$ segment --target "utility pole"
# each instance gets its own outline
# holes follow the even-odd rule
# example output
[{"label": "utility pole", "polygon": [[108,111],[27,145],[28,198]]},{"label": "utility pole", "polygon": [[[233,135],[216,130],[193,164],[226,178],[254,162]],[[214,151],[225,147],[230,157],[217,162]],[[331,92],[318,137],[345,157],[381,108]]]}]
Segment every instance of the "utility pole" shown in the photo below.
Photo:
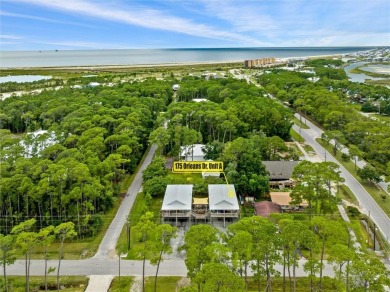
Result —
[{"label": "utility pole", "polygon": [[119,283],[119,291],[121,291],[121,258],[120,253],[118,259],[119,257],[119,279],[118,277]]},{"label": "utility pole", "polygon": [[130,227],[129,216],[127,216],[126,221],[126,226],[127,242],[127,251],[129,251],[130,247]]}]

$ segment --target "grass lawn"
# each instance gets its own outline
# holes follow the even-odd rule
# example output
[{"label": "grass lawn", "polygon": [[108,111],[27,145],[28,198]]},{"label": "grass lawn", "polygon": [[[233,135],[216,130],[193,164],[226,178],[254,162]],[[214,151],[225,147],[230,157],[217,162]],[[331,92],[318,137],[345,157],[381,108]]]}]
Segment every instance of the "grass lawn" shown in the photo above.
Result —
[{"label": "grass lawn", "polygon": [[130,288],[133,283],[134,279],[134,277],[128,276],[121,276],[119,282],[119,277],[117,276],[116,278],[115,276],[108,291],[111,292],[117,292],[126,291],[130,291]]},{"label": "grass lawn", "polygon": [[375,114],[371,115],[371,116],[376,118],[380,120],[381,121],[385,122],[390,123],[390,116],[388,115],[384,115]]},{"label": "grass lawn", "polygon": [[314,153],[312,152],[316,153],[313,148],[309,145],[307,144],[306,144],[302,145],[302,146],[309,155],[311,154],[309,153]]},{"label": "grass lawn", "polygon": [[350,226],[353,230],[356,236],[356,238],[357,242],[361,245],[363,249],[365,249],[370,246],[368,245],[369,241],[369,237],[370,238],[365,228],[359,219],[354,219],[350,218],[350,222],[351,220]]},{"label": "grass lawn", "polygon": [[381,80],[366,80],[365,83],[370,84],[380,85],[387,86],[385,85],[390,85],[390,79],[383,79]]},{"label": "grass lawn", "polygon": [[302,142],[304,141],[303,137],[300,136],[295,130],[291,128],[290,131],[290,136],[295,140],[293,141]]},{"label": "grass lawn", "polygon": [[[88,278],[84,276],[60,276],[60,285],[65,288],[60,291],[69,292],[81,292],[85,290],[88,284]],[[26,284],[24,276],[7,276],[7,284],[9,288],[9,291],[18,292],[22,292],[26,291]],[[30,276],[30,291],[45,291],[44,280],[44,276]],[[50,291],[57,291],[56,280],[56,276],[47,276],[48,290]],[[5,291],[4,282],[3,276],[0,280],[0,291]]]},{"label": "grass lawn", "polygon": [[[337,281],[328,277],[324,277],[322,283],[322,291],[343,291],[343,289],[340,290],[336,283]],[[310,291],[310,280],[307,278],[297,278],[296,291],[303,292]],[[274,277],[272,280],[272,291],[283,291],[283,277]],[[258,291],[257,283],[254,279],[250,277],[248,283],[248,291],[253,292]],[[260,283],[260,290],[265,292],[266,282],[267,281],[263,280]],[[288,276],[286,274],[286,291],[290,291],[289,280]],[[314,285],[317,285],[318,279],[314,281]]]},{"label": "grass lawn", "polygon": [[291,150],[299,156],[304,156],[304,154],[302,152],[294,142],[288,142],[288,145],[287,145],[289,149],[290,150]]},{"label": "grass lawn", "polygon": [[341,158],[341,152],[337,150],[336,158],[333,154],[333,146],[329,144],[327,145],[318,137],[317,142],[325,148],[350,172],[356,179],[366,190],[382,209],[390,217],[390,200],[385,192],[373,183],[363,181],[359,176],[358,178],[355,168],[355,163],[350,160],[346,161]]},{"label": "grass lawn", "polygon": [[[143,214],[147,211],[153,212],[155,216],[156,223],[160,223],[160,216],[159,214],[162,206],[163,196],[155,197],[152,199],[149,206],[146,205],[145,194],[141,191],[137,196],[137,197],[131,210],[129,215],[130,227],[136,225]],[[123,253],[127,253],[127,226],[125,225],[118,240],[117,245],[117,249],[118,253],[122,254]],[[136,250],[137,244],[133,240],[130,229],[130,249],[126,258],[127,259],[138,259],[136,254]]]},{"label": "grass lawn", "polygon": [[[115,203],[113,208],[106,214],[102,216],[103,220],[103,225],[100,231],[94,238],[80,239],[79,241],[65,242],[64,247],[64,259],[81,259],[91,257],[95,254],[104,236],[106,231],[111,223],[121,203],[121,199],[118,199]],[[55,242],[50,245],[48,251],[49,255],[49,259],[58,259],[59,242]],[[38,259],[44,259],[43,248],[38,248],[40,249],[35,250],[31,258]]]},{"label": "grass lawn", "polygon": [[[178,286],[178,282],[183,278],[179,277],[158,277],[157,288],[157,292],[177,291]],[[337,285],[335,280],[324,276],[323,281],[323,287],[322,291],[340,291]],[[300,291],[304,292],[309,291],[310,284],[310,280],[307,278],[297,278],[297,287],[296,291]],[[272,280],[272,291],[283,291],[283,277],[274,277]],[[154,287],[154,277],[147,277],[146,279],[145,292],[152,292]],[[257,283],[252,277],[248,277],[248,291],[253,292],[258,291]],[[264,291],[266,284],[266,280],[260,280],[260,290]],[[286,275],[286,291],[290,291],[289,284],[289,280]],[[314,284],[317,284],[318,280],[314,280]],[[185,287],[184,285],[180,285],[181,287]]]},{"label": "grass lawn", "polygon": [[305,117],[302,121],[295,117],[292,118],[294,119],[292,119],[295,124],[303,129],[309,129],[310,127],[305,124],[305,122],[304,124]]},{"label": "grass lawn", "polygon": [[340,198],[356,205],[358,205],[358,201],[355,196],[353,192],[349,189],[349,187],[343,184],[342,183],[339,187],[339,189],[336,195]]},{"label": "grass lawn", "polygon": [[[170,277],[166,276],[168,277],[158,277],[157,282],[157,292],[177,291],[178,283],[181,278],[182,280],[182,277],[173,277],[175,276]],[[153,292],[154,290],[154,284],[155,278],[153,277],[146,277],[145,282],[145,292]]]}]

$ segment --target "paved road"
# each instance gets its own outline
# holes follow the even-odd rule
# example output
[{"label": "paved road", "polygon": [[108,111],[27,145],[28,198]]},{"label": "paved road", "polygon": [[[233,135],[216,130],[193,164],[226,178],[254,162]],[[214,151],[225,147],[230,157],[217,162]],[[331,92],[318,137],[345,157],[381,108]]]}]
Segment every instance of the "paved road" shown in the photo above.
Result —
[{"label": "paved road", "polygon": [[[61,276],[74,275],[82,275],[86,276],[91,275],[119,275],[119,259],[102,259],[90,258],[92,259],[80,260],[65,260],[61,262]],[[187,277],[187,269],[184,260],[167,260],[162,262],[159,269],[159,276],[178,276]],[[142,261],[128,260],[121,260],[120,263],[121,276],[142,276]],[[7,275],[25,275],[24,264],[24,260],[18,260],[13,265],[7,266]],[[44,274],[44,260],[33,260],[31,263],[31,270],[30,275],[35,276]],[[154,276],[156,271],[156,266],[152,266],[146,261],[145,276]],[[306,260],[299,260],[299,266],[297,269],[297,276],[300,277],[307,276],[307,274],[302,268]],[[332,277],[334,274],[332,266],[325,264],[324,271],[324,275]],[[48,265],[50,267],[57,267],[58,261],[49,260]],[[276,269],[282,272],[282,265],[276,265]],[[250,270],[247,274],[251,275]]]},{"label": "paved road", "polygon": [[[365,213],[371,217],[387,240],[389,243],[390,237],[390,219],[382,210],[369,194],[362,186],[343,166],[338,163],[339,162],[317,142],[316,138],[320,138],[323,131],[309,121],[307,121],[307,125],[311,128],[309,129],[305,129],[301,128],[300,132],[302,136],[305,140],[318,154],[321,158],[325,160],[334,162],[340,165],[341,176],[345,179],[345,182],[358,199],[359,203],[363,208],[366,212]],[[299,132],[299,127],[294,124],[294,130]],[[299,118],[298,114],[295,115]]]},{"label": "paved road", "polygon": [[119,237],[125,223],[128,215],[140,190],[142,183],[142,172],[151,162],[157,149],[157,145],[152,145],[133,181],[126,194],[126,196],[123,200],[117,212],[102,241],[94,258],[102,258],[113,257],[115,254],[115,248]]}]

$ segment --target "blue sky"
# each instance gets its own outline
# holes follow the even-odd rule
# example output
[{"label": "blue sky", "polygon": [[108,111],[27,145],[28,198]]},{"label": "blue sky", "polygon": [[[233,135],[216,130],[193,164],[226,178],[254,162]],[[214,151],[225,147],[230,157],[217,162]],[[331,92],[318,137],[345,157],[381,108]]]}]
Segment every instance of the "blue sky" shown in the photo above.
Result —
[{"label": "blue sky", "polygon": [[0,50],[95,49],[148,48],[261,47],[310,46],[390,46],[390,0],[215,0],[48,0],[0,0]]}]

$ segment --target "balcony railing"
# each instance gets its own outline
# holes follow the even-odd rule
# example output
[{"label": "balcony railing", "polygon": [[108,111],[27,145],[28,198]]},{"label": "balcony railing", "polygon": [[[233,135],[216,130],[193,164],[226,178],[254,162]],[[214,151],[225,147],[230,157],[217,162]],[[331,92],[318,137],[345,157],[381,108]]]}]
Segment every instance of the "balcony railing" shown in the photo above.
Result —
[{"label": "balcony railing", "polygon": [[162,217],[166,218],[171,217],[175,218],[178,217],[190,217],[191,215],[191,211],[183,211],[177,210],[173,210],[171,211],[161,211],[161,213]]}]

